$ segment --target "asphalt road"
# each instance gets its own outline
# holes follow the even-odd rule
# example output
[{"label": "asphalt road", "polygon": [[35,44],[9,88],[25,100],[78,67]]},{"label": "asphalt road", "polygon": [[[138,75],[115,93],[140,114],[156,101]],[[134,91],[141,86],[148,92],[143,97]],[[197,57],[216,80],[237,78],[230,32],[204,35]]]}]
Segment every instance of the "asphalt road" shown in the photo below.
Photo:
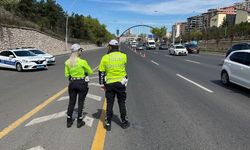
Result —
[{"label": "asphalt road", "polygon": [[[127,88],[128,94],[127,102],[128,116],[131,123],[130,128],[123,130],[119,125],[119,114],[118,105],[116,104],[114,110],[115,115],[112,124],[112,131],[105,133],[98,124],[104,121],[99,119],[102,111],[103,111],[104,93],[95,83],[97,83],[96,74],[92,76],[89,94],[94,95],[94,97],[89,96],[86,100],[84,112],[88,119],[88,125],[78,130],[75,125],[69,129],[66,128],[64,112],[67,107],[67,92],[65,92],[44,108],[28,118],[0,139],[0,150],[27,150],[31,148],[39,150],[51,150],[58,149],[62,150],[97,149],[92,147],[97,139],[97,144],[102,145],[102,139],[104,142],[104,147],[99,149],[112,150],[198,150],[250,150],[250,91],[241,87],[234,85],[227,87],[222,86],[220,82],[220,69],[224,56],[203,54],[184,56],[170,56],[166,50],[133,51],[125,47],[121,47],[128,54],[128,69],[129,83]],[[21,73],[9,70],[0,70],[0,90],[1,94],[0,101],[0,129],[2,134],[4,129],[20,118],[23,120],[22,116],[30,111],[62,89],[68,84],[63,75],[63,63],[69,56],[63,55],[57,57],[57,64],[45,71],[25,72]],[[86,52],[84,55],[93,68],[98,65],[101,57],[106,51],[102,49],[94,51]],[[34,124],[38,119],[40,122]],[[52,113],[55,117],[50,117]]]}]

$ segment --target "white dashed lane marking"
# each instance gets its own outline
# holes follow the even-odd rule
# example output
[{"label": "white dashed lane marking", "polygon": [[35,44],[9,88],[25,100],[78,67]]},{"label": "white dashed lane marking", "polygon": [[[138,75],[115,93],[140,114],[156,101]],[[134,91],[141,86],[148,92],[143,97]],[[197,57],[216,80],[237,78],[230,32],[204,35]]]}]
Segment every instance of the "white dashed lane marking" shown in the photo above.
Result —
[{"label": "white dashed lane marking", "polygon": [[189,60],[185,60],[185,61],[197,64],[200,64],[200,62]]},{"label": "white dashed lane marking", "polygon": [[27,150],[46,150],[44,148],[40,146],[38,146],[34,147]]},{"label": "white dashed lane marking", "polygon": [[191,83],[204,90],[210,93],[213,93],[213,91],[195,82],[179,74],[176,74],[177,76]]},{"label": "white dashed lane marking", "polygon": [[[62,112],[57,113],[46,116],[41,117],[37,118],[34,119],[24,126],[28,127],[26,126],[31,126],[37,124],[45,122],[56,119],[68,116],[66,115],[66,111],[62,111]],[[90,117],[86,116],[85,116],[83,120],[84,120],[87,126],[91,127],[93,123],[94,119]]]},{"label": "white dashed lane marking", "polygon": [[156,62],[152,60],[151,61],[151,62],[158,66],[160,65]]}]

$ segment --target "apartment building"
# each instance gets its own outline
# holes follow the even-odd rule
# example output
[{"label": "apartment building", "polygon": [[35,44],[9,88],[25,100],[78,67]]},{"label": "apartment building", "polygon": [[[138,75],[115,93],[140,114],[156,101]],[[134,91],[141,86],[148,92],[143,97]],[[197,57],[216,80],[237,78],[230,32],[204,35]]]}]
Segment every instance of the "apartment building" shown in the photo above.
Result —
[{"label": "apartment building", "polygon": [[250,22],[250,9],[248,10],[237,10],[237,12],[235,24],[239,24],[243,22]]},{"label": "apartment building", "polygon": [[187,31],[189,32],[195,29],[198,30],[202,30],[204,27],[204,16],[200,15],[196,15],[198,16],[194,16],[187,19]]},{"label": "apartment building", "polygon": [[245,2],[239,3],[235,3],[234,5],[237,10],[239,9],[240,10],[250,10],[250,0],[245,0]]},{"label": "apartment building", "polygon": [[186,22],[182,22],[180,23],[176,23],[176,24],[172,26],[172,35],[176,36],[174,37],[177,38],[185,34],[186,33],[186,29],[187,23]]}]

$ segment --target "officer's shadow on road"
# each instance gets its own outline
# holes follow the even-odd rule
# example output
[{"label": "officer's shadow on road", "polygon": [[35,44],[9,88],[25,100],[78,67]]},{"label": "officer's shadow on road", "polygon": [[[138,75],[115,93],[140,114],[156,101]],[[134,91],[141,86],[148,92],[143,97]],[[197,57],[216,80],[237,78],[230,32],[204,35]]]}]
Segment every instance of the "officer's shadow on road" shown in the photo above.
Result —
[{"label": "officer's shadow on road", "polygon": [[247,97],[250,98],[250,90],[245,88],[232,83],[228,86],[223,85],[220,80],[212,80],[211,82],[222,87],[227,89],[231,91],[233,92],[231,93],[238,93]]},{"label": "officer's shadow on road", "polygon": [[[92,115],[93,118],[101,120],[103,124],[104,127],[105,125],[105,118],[106,117],[101,118],[102,112],[104,116],[106,116],[106,111],[102,109],[97,109],[97,112],[93,114]],[[120,119],[117,115],[113,115],[112,121],[118,125],[121,126],[121,123]]]}]

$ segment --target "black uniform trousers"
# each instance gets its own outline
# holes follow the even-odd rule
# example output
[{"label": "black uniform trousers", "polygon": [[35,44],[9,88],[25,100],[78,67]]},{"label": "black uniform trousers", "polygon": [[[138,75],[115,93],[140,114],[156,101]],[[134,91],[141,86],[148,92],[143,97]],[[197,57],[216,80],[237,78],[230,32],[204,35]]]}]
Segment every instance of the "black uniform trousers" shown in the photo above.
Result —
[{"label": "black uniform trousers", "polygon": [[115,99],[116,96],[118,100],[118,102],[120,113],[121,120],[126,119],[127,114],[125,100],[126,102],[126,87],[119,82],[117,82],[115,83],[107,84],[105,85],[106,89],[105,96],[106,94],[107,103],[107,107],[106,118],[108,122],[112,122],[111,121],[113,114],[113,107]]},{"label": "black uniform trousers", "polygon": [[83,108],[85,99],[88,92],[88,83],[84,81],[86,80],[81,79],[83,80],[76,80],[70,81],[68,88],[69,96],[70,97],[69,101],[68,110],[67,112],[68,118],[72,118],[73,113],[75,105],[77,98],[77,94],[78,96],[78,119],[82,119],[83,116],[82,115]]}]

